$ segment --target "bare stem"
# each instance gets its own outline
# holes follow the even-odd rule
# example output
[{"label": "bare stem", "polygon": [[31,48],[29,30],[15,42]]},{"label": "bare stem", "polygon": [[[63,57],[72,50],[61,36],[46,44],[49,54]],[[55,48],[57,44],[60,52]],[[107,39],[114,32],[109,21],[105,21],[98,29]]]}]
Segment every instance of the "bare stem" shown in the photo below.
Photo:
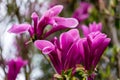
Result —
[{"label": "bare stem", "polygon": [[[118,45],[120,45],[117,34],[117,31],[115,27],[115,21],[113,20],[115,20],[113,16],[109,16],[108,21],[108,25],[110,29],[112,36],[112,40],[114,45],[116,45],[119,49],[120,46]],[[117,60],[118,73],[118,77],[120,78],[120,52],[117,52],[117,58],[118,62]]]},{"label": "bare stem", "polygon": [[55,72],[56,74],[57,72],[54,67],[49,58],[41,52],[43,56],[47,61],[49,65],[51,65],[53,69]]}]

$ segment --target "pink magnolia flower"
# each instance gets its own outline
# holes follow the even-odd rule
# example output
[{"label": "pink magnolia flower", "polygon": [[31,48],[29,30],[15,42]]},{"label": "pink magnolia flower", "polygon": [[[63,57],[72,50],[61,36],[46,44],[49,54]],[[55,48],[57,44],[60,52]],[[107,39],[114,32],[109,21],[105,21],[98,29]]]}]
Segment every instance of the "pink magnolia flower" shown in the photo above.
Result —
[{"label": "pink magnolia flower", "polygon": [[74,11],[73,16],[75,18],[80,22],[81,22],[88,18],[89,16],[89,9],[91,8],[91,4],[86,2],[80,2],[79,7]]},{"label": "pink magnolia flower", "polygon": [[[33,39],[33,40],[45,38],[54,32],[58,31],[59,30],[69,28],[73,28],[77,26],[78,25],[78,21],[74,18],[68,18],[60,17],[58,16],[61,11],[62,11],[63,7],[62,5],[57,5],[51,8],[42,15],[43,16],[39,19],[38,20],[38,15],[34,12],[31,17],[33,19],[34,23],[34,25],[32,25],[25,23],[17,25],[13,25],[9,30],[9,32],[14,33],[22,33],[26,31],[28,31]],[[47,25],[51,25],[52,27],[53,28],[44,34],[44,30]]]},{"label": "pink magnolia flower", "polygon": [[60,36],[59,40],[55,37],[53,41],[51,42],[50,42],[46,40],[36,40],[34,43],[34,44],[38,49],[42,50],[43,54],[47,54],[49,57],[53,65],[56,70],[57,73],[61,74],[62,71],[65,71],[71,68],[75,68],[76,66],[76,64],[80,63],[82,60],[82,49],[79,50],[78,47],[78,43],[80,47],[82,41],[78,39],[81,37],[79,37],[79,33],[77,29],[72,29],[74,30],[71,30],[67,32],[62,33]]},{"label": "pink magnolia flower", "polygon": [[84,65],[86,70],[93,70],[93,72],[95,68],[100,59],[100,58],[102,55],[104,51],[107,47],[110,42],[111,39],[106,37],[108,36],[98,31],[97,32],[93,32],[89,34],[88,35],[88,36],[84,38],[83,44],[84,48],[84,57],[85,55],[84,60]]},{"label": "pink magnolia flower", "polygon": [[27,61],[25,61],[21,58],[20,57],[14,60],[12,59],[13,60],[9,61],[8,66],[8,72],[7,76],[8,80],[16,80],[16,78],[18,74],[19,73],[21,68],[27,64]]},{"label": "pink magnolia flower", "polygon": [[87,36],[89,33],[94,32],[101,31],[102,29],[102,23],[98,23],[98,24],[95,22],[94,21],[91,25],[90,23],[88,28],[86,25],[82,25],[82,27],[81,25],[84,36]]},{"label": "pink magnolia flower", "polygon": [[34,44],[37,48],[43,52],[43,54],[47,54],[49,57],[57,72],[57,73],[61,74],[62,71],[65,71],[72,68],[73,70],[75,69],[77,64],[82,64],[85,68],[85,69],[89,71],[89,70],[93,70],[93,72],[95,68],[100,59],[101,56],[108,45],[110,41],[110,38],[106,38],[108,37],[104,34],[100,32],[93,32],[91,33],[87,36],[83,38],[80,38],[79,35],[79,31],[77,29],[73,29],[67,32],[62,33],[60,36],[59,41],[56,37],[52,42],[50,42],[46,40],[36,40],[34,43]]}]

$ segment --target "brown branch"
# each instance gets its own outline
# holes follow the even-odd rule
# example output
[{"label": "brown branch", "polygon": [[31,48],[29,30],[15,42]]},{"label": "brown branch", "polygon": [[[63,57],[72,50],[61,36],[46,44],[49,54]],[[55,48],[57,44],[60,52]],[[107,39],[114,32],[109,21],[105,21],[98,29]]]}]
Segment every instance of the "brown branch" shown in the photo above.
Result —
[{"label": "brown branch", "polygon": [[1,64],[0,62],[1,65],[0,65],[2,68],[4,72],[5,76],[5,80],[6,80],[7,76],[6,70],[5,69],[6,67],[5,62],[2,55],[2,49],[0,45],[0,60]]},{"label": "brown branch", "polygon": [[[112,36],[112,41],[114,45],[118,48],[120,47],[120,44],[118,39],[117,30],[115,26],[115,20],[113,16],[109,16],[108,19],[108,26],[110,29]],[[117,56],[116,54],[117,58],[117,62],[118,74],[118,78],[120,78],[120,52],[117,52]]]}]

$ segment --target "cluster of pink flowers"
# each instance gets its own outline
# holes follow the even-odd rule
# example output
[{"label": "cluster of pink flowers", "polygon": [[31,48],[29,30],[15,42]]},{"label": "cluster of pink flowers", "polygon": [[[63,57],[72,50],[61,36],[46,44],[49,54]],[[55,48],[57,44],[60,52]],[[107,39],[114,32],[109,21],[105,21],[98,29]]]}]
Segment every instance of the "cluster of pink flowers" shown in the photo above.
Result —
[{"label": "cluster of pink flowers", "polygon": [[[74,18],[68,18],[60,17],[58,16],[61,11],[62,11],[63,7],[62,5],[57,5],[51,8],[42,15],[43,16],[39,19],[38,15],[34,12],[31,16],[32,20],[33,18],[34,25],[32,25],[25,23],[20,24],[16,25],[16,24],[12,26],[9,30],[10,33],[14,33],[18,34],[19,33],[23,33],[27,31],[28,31],[30,35],[33,40],[39,39],[43,39],[50,35],[51,34],[57,31],[68,28],[74,28],[78,25],[78,21]],[[47,27],[47,25],[51,25],[52,27],[53,28],[45,33],[44,32],[45,27]]]},{"label": "cluster of pink flowers", "polygon": [[[73,29],[67,32],[62,33],[59,38],[59,40],[55,37],[53,41],[52,42],[45,40],[36,40],[34,43],[34,44],[38,49],[42,51],[43,54],[47,54],[48,55],[58,74],[60,74],[63,72],[61,71],[66,71],[70,69],[71,69],[75,70],[76,66],[76,65],[80,64],[84,64],[82,65],[84,66],[86,70],[91,71],[89,70],[94,71],[95,68],[100,59],[100,58],[104,51],[107,47],[110,41],[110,38],[106,38],[108,37],[104,34],[98,31],[96,32],[91,32],[87,37],[81,38],[80,39],[79,32],[77,29]],[[73,72],[75,72],[74,70]]]},{"label": "cluster of pink flowers", "polygon": [[[101,32],[102,26],[102,24],[100,23],[95,23],[95,22],[89,25],[89,27],[85,26],[86,25],[81,26],[82,32],[83,30],[84,37],[80,37],[80,34],[78,29],[72,29],[66,32],[61,33],[59,38],[55,37],[50,41],[44,39],[47,37],[51,34],[57,31],[68,28],[74,28],[78,26],[78,22],[77,20],[81,21],[81,20],[85,19],[89,16],[87,13],[87,11],[83,11],[84,9],[80,10],[82,9],[76,11],[73,16],[75,18],[69,18],[59,17],[58,14],[62,11],[63,7],[62,5],[56,5],[50,9],[39,19],[37,14],[35,13],[33,13],[31,17],[32,17],[34,24],[35,25],[32,25],[25,23],[17,25],[13,25],[9,30],[9,32],[14,33],[22,33],[26,31],[28,31],[29,32],[31,37],[33,40],[35,46],[40,50],[41,50],[44,55],[48,55],[57,73],[61,75],[62,71],[66,71],[70,69],[72,69],[73,73],[74,74],[76,70],[76,65],[83,65],[84,69],[88,71],[94,71],[98,62],[99,62],[100,58],[104,51],[106,49],[110,42],[110,38],[107,38],[107,35]],[[21,60],[23,59],[19,59],[15,61],[13,59],[9,64],[9,69],[8,76],[9,80],[15,80],[16,76],[18,73],[21,67],[25,65],[27,63]],[[47,25],[51,25],[52,27],[52,29],[51,29],[45,33],[44,34],[44,30]],[[88,9],[89,4],[82,3],[82,5],[80,6],[84,7],[85,5],[85,9]],[[81,16],[83,17],[76,18],[76,16],[80,14],[77,13],[81,13],[82,14]],[[92,80],[94,78],[89,77],[88,80]],[[10,77],[14,75],[14,79],[11,78],[13,77]],[[10,66],[14,66],[16,68],[14,68]]]}]

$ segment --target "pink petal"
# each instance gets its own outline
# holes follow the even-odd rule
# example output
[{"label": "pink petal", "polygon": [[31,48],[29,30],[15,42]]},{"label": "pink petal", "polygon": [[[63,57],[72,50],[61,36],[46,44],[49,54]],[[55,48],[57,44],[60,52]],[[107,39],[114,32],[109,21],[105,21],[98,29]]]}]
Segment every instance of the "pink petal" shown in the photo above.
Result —
[{"label": "pink petal", "polygon": [[8,72],[7,76],[8,80],[16,80],[16,78],[18,74],[19,73],[21,68],[27,64],[27,61],[22,59],[23,58],[19,57],[18,58],[14,60],[13,58],[12,60],[8,62]]},{"label": "pink petal", "polygon": [[46,12],[44,16],[48,16],[51,17],[56,16],[62,11],[63,7],[62,5],[57,5],[51,8]]},{"label": "pink petal", "polygon": [[102,29],[102,23],[98,23],[98,24],[95,22],[93,22],[93,23],[89,25],[90,32],[92,32],[101,31]]},{"label": "pink petal", "polygon": [[74,39],[75,40],[79,39],[80,37],[80,35],[78,29],[74,29],[70,30],[66,33],[69,33]]},{"label": "pink petal", "polygon": [[78,23],[77,19],[73,18],[68,18],[58,17],[53,18],[55,19],[56,25],[59,25],[70,28],[74,28],[77,27]]},{"label": "pink petal", "polygon": [[89,28],[87,26],[83,25],[82,24],[82,29],[84,36],[87,36],[90,32],[89,33]]},{"label": "pink petal", "polygon": [[66,33],[62,33],[60,36],[60,48],[66,50],[66,52],[68,48],[69,49],[71,44],[74,42],[74,39],[69,33],[65,32]]},{"label": "pink petal", "polygon": [[44,54],[48,54],[55,49],[55,46],[50,42],[46,40],[36,40],[34,43],[34,44],[40,51],[41,49]]},{"label": "pink petal", "polygon": [[101,56],[109,44],[111,40],[110,38],[106,38],[103,42],[98,48],[96,52],[94,54],[94,59],[93,63],[92,63],[95,68],[96,66],[99,61]]},{"label": "pink petal", "polygon": [[24,23],[25,24],[13,25],[8,31],[8,32],[13,33],[19,34],[17,33],[21,34],[19,33],[25,33],[23,32],[28,31],[31,26],[32,25],[28,24]]},{"label": "pink petal", "polygon": [[61,48],[66,49],[67,48],[68,50],[68,48],[72,43],[80,38],[79,35],[79,31],[77,29],[74,29],[70,30],[67,32],[61,34],[60,37],[60,42]]},{"label": "pink petal", "polygon": [[44,37],[46,37],[55,32],[63,29],[70,28],[74,28],[78,25],[78,21],[74,18],[68,18],[58,17],[54,17],[53,20],[52,18],[50,22],[49,20],[49,25],[50,23],[53,27],[51,30],[46,33]]},{"label": "pink petal", "polygon": [[37,29],[38,17],[37,13],[33,12],[31,16],[32,20],[33,18],[34,24],[34,33],[36,34]]},{"label": "pink petal", "polygon": [[[68,50],[67,54],[65,58],[66,58],[64,65],[64,68],[67,69],[74,67],[76,67],[74,66],[78,63],[76,63],[78,59],[77,57],[80,56],[78,51],[79,50],[76,43],[73,43],[69,49]],[[81,57],[78,58],[80,59]]]},{"label": "pink petal", "polygon": [[37,18],[38,18],[38,16],[36,12],[33,12],[31,16],[32,19]]}]

